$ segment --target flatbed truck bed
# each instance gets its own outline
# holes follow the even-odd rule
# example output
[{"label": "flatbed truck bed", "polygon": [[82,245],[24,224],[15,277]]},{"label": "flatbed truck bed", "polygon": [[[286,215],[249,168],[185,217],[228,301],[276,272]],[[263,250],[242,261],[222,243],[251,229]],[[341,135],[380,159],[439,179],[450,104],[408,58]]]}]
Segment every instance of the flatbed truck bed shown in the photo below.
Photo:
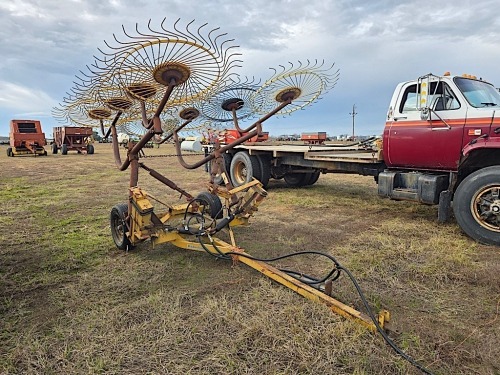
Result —
[{"label": "flatbed truck bed", "polygon": [[355,145],[339,145],[335,144],[329,145],[316,145],[285,143],[280,144],[272,143],[257,142],[252,144],[246,144],[235,147],[234,151],[246,150],[248,154],[260,158],[264,158],[271,159],[273,165],[278,166],[291,166],[297,172],[297,168],[310,168],[319,170],[323,173],[355,173],[365,175],[372,175],[376,176],[385,166],[381,150],[370,147]]}]

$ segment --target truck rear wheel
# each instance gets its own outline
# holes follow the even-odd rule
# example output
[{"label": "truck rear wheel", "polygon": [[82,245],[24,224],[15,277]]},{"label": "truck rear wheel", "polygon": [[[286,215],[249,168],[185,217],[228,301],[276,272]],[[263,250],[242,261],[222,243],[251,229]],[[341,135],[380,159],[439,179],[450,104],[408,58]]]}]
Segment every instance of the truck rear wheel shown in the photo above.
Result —
[{"label": "truck rear wheel", "polygon": [[68,150],[68,146],[66,144],[62,144],[61,150],[61,154],[63,155],[67,155]]},{"label": "truck rear wheel", "polygon": [[291,187],[297,187],[304,186],[310,177],[311,176],[307,173],[289,173],[284,176],[284,179],[287,185]]},{"label": "truck rear wheel", "polygon": [[232,183],[235,187],[243,185],[252,181],[253,177],[254,178],[258,179],[261,174],[260,164],[258,160],[255,156],[249,154],[245,151],[240,151],[235,154],[232,159],[230,169],[230,175]]},{"label": "truck rear wheel", "polygon": [[310,173],[307,173],[308,177],[305,179],[304,186],[308,186],[313,185],[317,182],[320,176],[320,171],[318,170],[315,171]]},{"label": "truck rear wheel", "polygon": [[130,241],[126,234],[128,229],[127,225],[126,218],[128,214],[128,203],[122,203],[113,207],[110,214],[110,225],[112,237],[115,244],[118,249],[123,250],[134,249]]},{"label": "truck rear wheel", "polygon": [[260,175],[258,176],[254,176],[261,182],[263,186],[263,188],[267,188],[271,175],[271,162],[270,158],[265,155],[257,155],[256,157],[258,160],[260,168]]},{"label": "truck rear wheel", "polygon": [[454,195],[453,202],[453,209],[455,217],[462,230],[471,237],[480,243],[492,245],[500,245],[500,167],[496,166],[491,166],[479,170],[466,177],[459,185]]},{"label": "truck rear wheel", "polygon": [[13,148],[9,147],[7,149],[7,155],[8,157],[12,157],[13,155],[12,149]]}]

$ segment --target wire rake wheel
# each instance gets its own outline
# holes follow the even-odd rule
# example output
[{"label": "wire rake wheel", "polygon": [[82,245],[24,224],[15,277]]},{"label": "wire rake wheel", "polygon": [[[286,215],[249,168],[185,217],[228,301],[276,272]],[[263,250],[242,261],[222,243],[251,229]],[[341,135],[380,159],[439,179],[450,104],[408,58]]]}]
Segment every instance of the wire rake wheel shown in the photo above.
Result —
[{"label": "wire rake wheel", "polygon": [[153,29],[150,20],[145,31],[140,31],[137,24],[134,33],[129,33],[123,28],[124,37],[119,38],[115,36],[113,45],[106,43],[109,50],[102,51],[103,57],[97,61],[96,65],[102,70],[111,70],[120,84],[131,98],[142,100],[150,100],[156,103],[160,102],[166,86],[172,85],[176,87],[169,98],[169,105],[181,105],[191,101],[203,99],[230,76],[230,71],[236,64],[235,53],[230,53],[230,49],[235,48],[228,39],[217,33],[217,29],[207,30],[206,23],[194,30],[193,21],[189,23],[181,31],[179,19],[174,23],[172,32],[165,28],[166,19],[164,19],[158,30]]},{"label": "wire rake wheel", "polygon": [[254,117],[259,113],[265,112],[271,108],[271,104],[265,95],[258,95],[257,91],[260,87],[252,81],[247,79],[244,82],[240,81],[235,82],[217,91],[205,101],[201,102],[200,110],[203,116],[210,120],[220,123],[230,122],[234,120],[233,111],[235,111],[237,120],[248,119]]},{"label": "wire rake wheel", "polygon": [[338,80],[339,74],[338,70],[332,73],[333,65],[329,67],[325,67],[323,62],[316,61],[312,64],[309,60],[305,65],[299,61],[298,66],[294,66],[291,62],[289,67],[281,66],[280,70],[274,68],[274,75],[269,79],[256,91],[255,95],[264,95],[270,100],[280,103],[291,101],[291,103],[279,111],[276,115],[286,115],[303,108],[319,100],[321,96],[333,88],[336,84]]},{"label": "wire rake wheel", "polygon": [[[239,65],[235,44],[217,29],[211,29],[205,24],[196,27],[193,20],[182,27],[179,19],[175,21],[169,31],[165,17],[159,27],[153,28],[150,20],[143,31],[136,23],[134,32],[129,32],[123,27],[123,35],[119,36],[113,34],[114,42],[105,42],[106,48],[99,49],[100,55],[96,57],[94,63],[87,67],[88,71],[82,72],[70,93],[65,97],[61,106],[54,109],[53,114],[60,122],[69,121],[74,124],[88,126],[96,126],[94,121],[110,120],[116,112],[122,113],[119,125],[135,128],[133,124],[142,122],[144,115],[138,103],[150,103],[146,114],[150,119],[163,105],[167,87],[172,88],[166,108],[189,105],[208,96],[217,88],[225,87],[228,79],[236,74],[232,70]],[[139,128],[129,131],[134,134],[142,135],[145,130]]]},{"label": "wire rake wheel", "polygon": [[102,103],[91,98],[78,98],[69,96],[64,98],[62,103],[52,109],[52,116],[60,123],[65,124],[69,123],[76,126],[81,126],[92,127],[96,126],[95,120],[107,120],[113,113]]}]

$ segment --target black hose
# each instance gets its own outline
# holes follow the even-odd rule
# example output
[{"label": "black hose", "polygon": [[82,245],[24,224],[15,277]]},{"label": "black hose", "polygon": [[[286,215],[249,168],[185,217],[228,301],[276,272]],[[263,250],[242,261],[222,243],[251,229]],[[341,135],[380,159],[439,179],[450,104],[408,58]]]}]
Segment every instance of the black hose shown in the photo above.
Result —
[{"label": "black hose", "polygon": [[[431,371],[407,354],[402,351],[388,336],[386,332],[382,329],[377,319],[371,309],[366,298],[357,281],[350,271],[344,267],[331,255],[315,251],[304,251],[288,254],[273,258],[259,258],[243,253],[231,252],[223,253],[211,240],[211,244],[218,253],[218,255],[211,252],[201,240],[201,237],[199,236],[200,243],[206,252],[218,259],[223,259],[227,260],[231,259],[230,255],[235,255],[258,261],[267,262],[272,262],[294,256],[310,254],[324,256],[331,260],[334,264],[334,268],[330,271],[326,277],[319,279],[290,270],[279,270],[299,280],[305,284],[318,284],[325,281],[334,274],[333,281],[339,278],[341,270],[345,272],[353,284],[369,316],[379,333],[390,347],[399,355],[412,365],[426,374],[433,375]],[[305,277],[311,281],[305,281],[300,278]]]},{"label": "black hose", "polygon": [[383,337],[386,342],[395,352],[424,373],[429,375],[433,375],[432,372],[410,356],[405,353],[390,339],[385,331],[381,328],[377,318],[374,315],[357,281],[350,271],[344,267],[339,265],[339,269],[344,271],[350,279],[355,287],[359,295],[368,314],[375,326],[379,334]]}]

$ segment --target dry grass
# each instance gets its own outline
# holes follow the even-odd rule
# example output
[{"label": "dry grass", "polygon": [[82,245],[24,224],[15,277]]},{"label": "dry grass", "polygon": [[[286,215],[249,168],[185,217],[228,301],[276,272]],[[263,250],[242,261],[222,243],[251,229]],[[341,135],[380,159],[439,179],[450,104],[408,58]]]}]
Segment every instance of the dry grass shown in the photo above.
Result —
[{"label": "dry grass", "polygon": [[[113,245],[109,231],[108,215],[112,206],[125,200],[129,174],[115,169],[109,145],[96,145],[96,155],[79,155],[7,158],[4,146],[0,148],[0,242],[0,374],[59,374],[63,373],[150,374],[416,374],[420,372],[392,352],[379,337],[272,282],[250,269],[217,261],[207,255],[182,251],[167,244],[153,248],[147,243],[128,253],[119,252]],[[374,180],[360,176],[323,175],[313,187],[288,190],[282,181],[271,182],[268,200],[262,204],[250,226],[236,229],[239,244],[254,256],[269,257],[301,250],[320,250],[333,255],[355,274],[373,307],[390,309],[393,319],[391,335],[398,345],[437,374],[500,374],[500,319],[498,315],[500,296],[500,268],[498,248],[479,245],[463,235],[455,224],[437,225],[435,208],[377,198]],[[146,164],[161,171],[191,193],[202,191],[206,176],[202,170],[184,171],[172,157],[146,159]],[[168,203],[178,203],[178,196],[141,173],[141,186]],[[361,309],[361,304],[346,276],[335,284],[335,295],[344,302]],[[294,268],[313,274],[327,270],[327,265],[309,257],[292,260]],[[170,153],[166,148],[147,150],[148,154]]]}]

